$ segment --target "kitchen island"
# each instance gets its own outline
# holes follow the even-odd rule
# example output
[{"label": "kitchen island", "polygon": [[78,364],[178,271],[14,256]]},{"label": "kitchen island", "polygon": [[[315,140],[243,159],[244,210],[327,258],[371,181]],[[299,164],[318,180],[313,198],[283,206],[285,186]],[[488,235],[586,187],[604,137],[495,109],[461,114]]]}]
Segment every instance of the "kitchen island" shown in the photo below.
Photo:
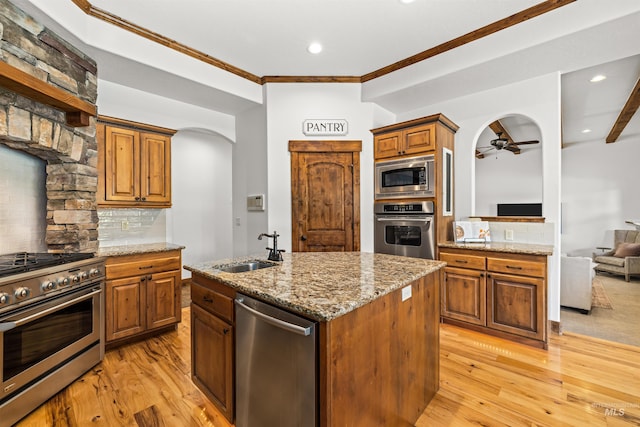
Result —
[{"label": "kitchen island", "polygon": [[[439,388],[439,307],[440,271],[445,262],[378,254],[352,252],[348,253],[293,253],[284,255],[284,261],[272,267],[241,273],[229,273],[221,270],[229,265],[242,262],[248,259],[223,260],[184,267],[192,272],[192,373],[194,381],[232,421],[234,416],[233,351],[235,339],[228,331],[234,331],[233,299],[238,292],[318,322],[318,409],[320,426],[390,426],[413,425]],[[211,334],[196,333],[198,323],[209,325]],[[198,365],[200,361],[215,359],[215,366],[204,368]],[[209,353],[207,358],[198,357],[199,346]],[[211,352],[220,348],[224,354],[212,357]],[[205,341],[217,340],[216,347]]]}]

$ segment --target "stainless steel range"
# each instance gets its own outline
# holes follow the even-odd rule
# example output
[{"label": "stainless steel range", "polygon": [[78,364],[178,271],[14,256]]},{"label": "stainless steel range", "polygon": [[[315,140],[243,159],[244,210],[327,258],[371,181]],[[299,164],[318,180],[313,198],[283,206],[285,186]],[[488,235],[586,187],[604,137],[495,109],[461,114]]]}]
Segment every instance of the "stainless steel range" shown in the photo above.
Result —
[{"label": "stainless steel range", "polygon": [[73,253],[57,254],[24,252],[0,256],[0,383],[0,427],[11,426],[101,361],[104,356],[104,260],[91,254]]}]

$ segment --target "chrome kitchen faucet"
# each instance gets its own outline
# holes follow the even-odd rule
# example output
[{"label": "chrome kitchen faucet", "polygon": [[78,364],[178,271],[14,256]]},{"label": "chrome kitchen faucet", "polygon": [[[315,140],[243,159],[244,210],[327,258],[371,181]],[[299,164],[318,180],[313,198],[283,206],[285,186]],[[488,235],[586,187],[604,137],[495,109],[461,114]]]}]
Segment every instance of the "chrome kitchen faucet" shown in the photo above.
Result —
[{"label": "chrome kitchen faucet", "polygon": [[266,247],[266,249],[269,250],[268,260],[275,261],[283,261],[282,254],[285,250],[277,248],[277,237],[279,236],[275,230],[274,230],[273,234],[262,233],[258,236],[258,240],[262,240],[262,237],[273,238],[273,248]]}]

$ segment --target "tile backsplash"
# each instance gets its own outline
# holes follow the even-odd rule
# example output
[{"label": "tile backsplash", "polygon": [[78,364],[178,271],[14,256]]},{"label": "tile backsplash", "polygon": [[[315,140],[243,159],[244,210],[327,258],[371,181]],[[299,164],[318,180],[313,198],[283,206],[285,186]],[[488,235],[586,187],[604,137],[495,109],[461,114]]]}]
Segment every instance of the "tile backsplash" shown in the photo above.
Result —
[{"label": "tile backsplash", "polygon": [[[540,223],[514,222],[490,222],[489,227],[491,231],[491,240],[497,242],[504,242],[511,241],[521,243],[552,245],[554,244],[554,234],[555,224],[550,222]],[[513,240],[507,240],[506,238],[507,230],[513,231]]]},{"label": "tile backsplash", "polygon": [[98,233],[99,235],[98,239],[101,247],[134,244],[154,243],[165,241],[166,231],[166,209],[140,209],[130,208],[105,209],[99,208],[98,213],[99,222]]},{"label": "tile backsplash", "polygon": [[46,208],[45,181],[46,177],[44,161],[33,156],[0,145],[0,254],[19,252],[46,252],[47,248],[45,241],[46,219]]}]

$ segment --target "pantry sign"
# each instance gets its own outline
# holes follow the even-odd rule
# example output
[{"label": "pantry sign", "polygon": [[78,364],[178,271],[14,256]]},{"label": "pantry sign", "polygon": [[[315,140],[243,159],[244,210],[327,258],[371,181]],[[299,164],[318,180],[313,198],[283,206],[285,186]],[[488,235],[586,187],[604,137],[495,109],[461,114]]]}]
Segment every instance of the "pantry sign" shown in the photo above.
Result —
[{"label": "pantry sign", "polygon": [[341,119],[308,119],[303,121],[303,133],[307,136],[343,136],[348,134],[348,121]]}]

